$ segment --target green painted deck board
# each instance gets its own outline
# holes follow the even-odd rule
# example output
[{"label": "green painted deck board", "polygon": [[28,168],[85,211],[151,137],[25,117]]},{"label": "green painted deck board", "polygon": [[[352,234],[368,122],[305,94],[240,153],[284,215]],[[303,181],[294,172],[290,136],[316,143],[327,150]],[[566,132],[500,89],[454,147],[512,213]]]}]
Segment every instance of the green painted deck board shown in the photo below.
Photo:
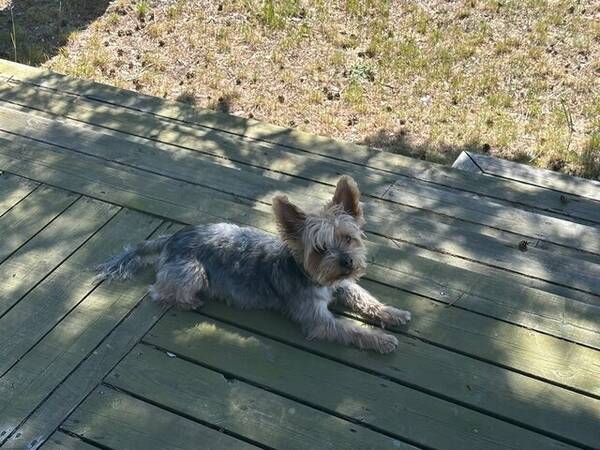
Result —
[{"label": "green painted deck board", "polygon": [[104,103],[125,107],[163,117],[176,119],[180,122],[239,135],[303,150],[307,152],[370,167],[432,183],[514,202],[563,214],[600,222],[600,211],[582,202],[563,202],[555,192],[504,180],[475,177],[443,166],[415,160],[407,157],[376,151],[363,146],[340,142],[332,139],[275,126],[252,120],[200,109],[181,103],[164,100],[84,80],[77,80],[57,74],[5,61],[0,61],[0,72],[5,79],[19,80],[35,86],[43,86],[63,92],[68,92]]},{"label": "green painted deck board", "polygon": [[[227,208],[209,208],[210,213],[219,214],[220,218],[199,214],[210,199],[206,190],[197,186],[187,186],[185,191],[181,183],[169,178],[140,173],[137,177],[139,181],[139,196],[133,197],[127,194],[135,187],[136,176],[126,168],[117,165],[107,168],[102,162],[89,157],[83,160],[87,166],[93,167],[96,173],[89,170],[83,174],[71,168],[80,162],[79,158],[64,150],[33,142],[29,147],[32,151],[32,159],[27,161],[24,171],[32,176],[44,177],[44,180],[58,183],[67,188],[74,189],[89,195],[99,195],[127,206],[157,214],[166,214],[176,219],[191,223],[220,220],[229,220],[240,221],[273,231],[274,227],[270,214],[244,205],[232,204]],[[528,270],[528,259],[517,250],[497,242],[492,248],[507,260],[514,253],[524,269]],[[596,266],[583,262],[581,279],[576,277],[575,284],[595,287],[593,276]],[[549,259],[543,269],[554,270],[564,279],[573,278],[573,271],[567,271],[556,261]],[[416,224],[413,228],[404,225],[404,230],[416,239],[432,241],[429,234],[420,232]],[[559,286],[552,285],[545,288],[559,294],[575,296],[578,292]],[[386,227],[393,234],[395,230],[379,218],[381,231]],[[48,169],[47,161],[60,172],[55,176]],[[112,179],[117,180],[114,186],[106,186]],[[536,279],[522,279],[523,282],[534,283]],[[466,251],[470,248],[478,249],[476,244],[469,244]],[[191,192],[189,196],[182,197],[182,192]],[[543,255],[539,254],[537,260],[544,261]],[[424,251],[416,247],[414,253]],[[534,273],[544,276],[538,269]],[[590,300],[585,299],[590,302],[596,301],[593,296]],[[566,260],[572,266],[578,264]],[[473,239],[478,240],[480,236],[474,235]],[[161,188],[151,189],[159,184]],[[481,245],[485,251],[487,245]],[[508,272],[502,276],[511,276]],[[58,165],[52,164],[57,159]],[[41,152],[47,148],[49,152]],[[18,154],[23,156],[23,150]],[[38,158],[33,159],[34,153]],[[142,195],[143,190],[148,194]],[[63,171],[66,175],[60,176]],[[148,182],[157,179],[154,183]]]},{"label": "green painted deck board", "polygon": [[[419,210],[402,210],[398,207],[393,210],[381,204],[377,204],[371,199],[366,205],[369,221],[367,229],[377,233],[403,239],[415,245],[481,262],[489,266],[524,274],[530,278],[519,281],[561,295],[566,295],[595,304],[600,304],[600,288],[596,282],[600,272],[600,265],[590,261],[582,260],[573,253],[569,257],[553,254],[530,245],[527,252],[518,251],[518,246],[522,236],[506,236],[501,240],[476,233],[474,229],[441,223],[433,218],[422,217]],[[91,133],[69,134],[72,129],[44,120],[42,125],[23,118],[20,132],[34,134],[41,129],[49,129],[37,137],[62,145],[68,145],[72,142],[79,143],[77,150],[112,160],[166,176],[211,186],[231,193],[269,202],[272,194],[278,190],[285,190],[291,198],[305,198],[306,194],[300,186],[293,189],[282,181],[270,180],[258,175],[252,177],[242,172],[183,157],[181,149],[176,149],[174,155],[157,152],[153,147],[139,144],[129,148],[125,142],[106,135],[98,134],[90,138]],[[581,242],[600,242],[600,231],[586,226],[586,233],[581,233]],[[319,186],[314,199],[321,203],[332,194],[332,188]],[[558,284],[546,285],[546,279]],[[568,287],[573,287],[582,291],[571,291]],[[96,160],[97,164],[103,164],[102,160]],[[5,122],[13,119],[6,118]]]},{"label": "green painted deck board", "polygon": [[52,328],[95,288],[96,284],[93,280],[95,274],[90,269],[121,250],[126,244],[133,244],[148,237],[153,230],[160,224],[160,220],[138,213],[127,211],[120,211],[114,219],[88,241],[29,293],[13,308],[0,319],[0,373],[4,373],[12,365]]},{"label": "green painted deck board", "polygon": [[[0,61],[0,262],[0,321],[0,448],[197,448],[204,435],[219,448],[237,448],[245,442],[269,448],[396,448],[416,444],[437,448],[566,448],[570,445],[598,448],[597,424],[600,420],[600,286],[600,213],[593,189],[579,196],[564,176],[558,184],[473,174],[217,113]],[[368,225],[370,267],[362,283],[383,301],[413,311],[412,325],[391,330],[401,341],[397,352],[384,356],[302,338],[297,326],[272,312],[240,312],[210,301],[200,313],[169,312],[146,299],[146,285],[153,279],[150,271],[133,282],[93,285],[87,267],[148,234],[163,220],[158,233],[174,231],[184,224],[229,221],[275,231],[269,202],[277,190],[304,205],[328,201],[340,173],[352,174],[361,186]],[[520,240],[530,242],[525,253],[517,249]]]},{"label": "green painted deck board", "polygon": [[149,450],[180,449],[196,450],[200,448],[215,449],[248,450],[256,447],[203,425],[123,394],[105,386],[101,386],[94,391],[61,427],[92,442],[109,448],[122,449],[145,449]]},{"label": "green painted deck board", "polygon": [[[239,326],[296,346],[398,381],[437,395],[494,415],[512,419],[518,422],[549,433],[557,433],[589,444],[594,442],[596,437],[596,424],[600,417],[600,401],[581,394],[570,392],[512,371],[501,368],[428,344],[417,339],[399,334],[400,348],[394,354],[384,358],[365,354],[353,349],[340,349],[337,345],[307,341],[292,323],[271,313],[239,312],[221,305],[211,304],[204,308],[207,315]],[[164,334],[169,327],[180,338],[193,332],[193,323],[200,320],[185,314],[174,327],[170,316],[163,321],[172,323],[167,327],[160,324],[147,337],[148,342],[164,345]],[[579,405],[576,409],[587,412],[574,416],[570,406]],[[498,351],[490,350],[490,357],[497,357]],[[163,340],[154,340],[154,333]]]},{"label": "green painted deck board", "polygon": [[0,234],[3,238],[0,242],[0,262],[7,258],[12,253],[35,235],[69,206],[77,200],[78,196],[72,193],[58,190],[44,186],[37,189],[0,217]]},{"label": "green painted deck board", "polygon": [[32,192],[39,184],[11,174],[3,173],[0,169],[0,217],[3,215],[19,202]]},{"label": "green painted deck board", "polygon": [[78,200],[67,209],[47,227],[21,247],[0,265],[0,315],[4,314],[20,300],[25,294],[45,277],[92,235],[118,211],[118,207],[83,198]]},{"label": "green painted deck board", "polygon": [[[125,356],[164,313],[165,309],[154,303],[147,301],[142,301],[127,315],[66,379],[63,383],[56,387],[47,398],[15,431],[6,444],[8,448],[15,446],[31,446],[34,441],[41,442],[48,438],[52,433],[77,406],[102,380],[107,373]],[[164,224],[156,233],[175,232],[179,227],[171,224]]]},{"label": "green painted deck board", "polygon": [[[246,165],[240,170],[239,164],[223,158],[208,158],[204,154],[181,147],[185,142],[175,136],[172,140],[176,145],[165,145],[94,127],[82,127],[71,121],[59,122],[51,116],[30,119],[35,110],[17,111],[0,107],[0,119],[3,129],[119,162],[208,186],[222,191],[263,201],[270,201],[271,194],[284,188],[291,198],[297,192],[299,197],[319,202],[329,198],[334,188],[292,177],[274,173]],[[547,248],[559,253],[600,261],[600,232],[595,228],[511,208],[486,205],[483,201],[463,197],[454,198],[449,192],[424,186],[411,193],[415,186],[407,182],[390,187],[390,179],[355,173],[364,193],[400,202],[392,208],[371,198],[365,207],[369,216],[389,217],[390,213],[424,218],[433,221],[446,221],[462,230],[491,235],[513,244],[528,236],[533,240],[544,239]],[[190,144],[199,149],[210,148],[215,153],[225,147],[230,151],[242,152],[246,157],[246,163],[256,164],[263,152],[242,141],[236,145],[204,135]],[[296,155],[283,155],[275,149],[269,149],[270,161],[276,163],[286,161],[287,171],[303,167],[303,157]],[[340,173],[349,168],[335,166],[327,169],[328,173]],[[331,176],[317,176],[317,180],[332,183]],[[579,248],[596,253],[596,256],[574,250]],[[327,163],[319,163],[321,173],[327,167]],[[310,173],[300,175],[315,179],[315,174]],[[131,121],[125,118],[118,123],[127,124]],[[428,208],[440,214],[425,213]],[[512,233],[501,233],[498,229],[507,230]],[[453,216],[458,216],[461,220],[454,220]],[[268,162],[262,166],[271,167]],[[237,156],[236,161],[244,158]]]},{"label": "green painted deck board", "polygon": [[[172,194],[167,190],[161,189],[157,195],[166,199],[164,203],[157,203],[157,206],[146,210],[158,214],[169,213],[175,216],[177,219],[193,223],[206,220],[206,216],[199,216],[197,213],[199,208],[194,208],[194,202],[204,201],[204,198],[193,197],[193,201],[184,213],[186,215],[175,215],[169,208],[176,204],[177,198],[181,198],[181,192],[177,193],[178,184],[172,180],[166,179],[165,182],[169,182],[174,186],[171,190]],[[245,223],[249,223],[261,227],[273,230],[273,224],[269,214],[264,214],[261,210],[260,212],[247,208],[242,205],[232,205],[231,209],[238,213],[242,213],[238,217],[243,216]],[[424,276],[429,279],[436,280],[438,272],[436,265],[425,262],[422,264],[419,263],[420,259],[415,259],[415,264],[410,265],[420,265],[426,267]],[[143,198],[137,197],[132,198],[128,196],[125,196],[124,204],[127,206],[134,207],[138,209],[146,209],[147,205]],[[92,186],[96,189],[88,189],[85,184],[85,178],[82,185],[76,185],[72,188],[82,189],[83,193],[110,192],[104,187],[100,187],[96,188],[95,184]],[[68,179],[68,185],[71,186],[78,180],[74,177],[79,175],[75,172],[69,172],[70,176],[72,174]],[[518,306],[523,300],[519,297],[512,298],[515,309],[518,312]],[[115,176],[115,179],[119,179],[132,178],[130,174],[126,175],[124,174],[120,176]],[[102,171],[97,178],[98,182],[104,182]],[[395,258],[400,261],[410,255],[405,253],[400,259],[399,255]],[[47,177],[51,173],[47,170],[43,170],[43,176]],[[180,200],[180,204],[175,207],[182,208],[183,203]],[[88,170],[88,172],[86,175],[88,180],[91,175]],[[560,320],[568,326],[569,321]],[[37,162],[41,160],[39,151]],[[561,324],[560,328],[555,327],[554,330],[564,328]],[[500,318],[509,319],[507,316],[500,316]],[[112,198],[116,197],[120,200],[122,199],[113,194]],[[148,195],[155,195],[150,190]],[[519,317],[519,314],[513,314],[513,316]],[[590,332],[592,336],[593,337],[596,333]],[[98,170],[102,170],[104,168],[100,166]],[[70,170],[68,164],[66,170]],[[404,228],[409,231],[410,231],[410,228]],[[127,189],[121,188],[119,190],[125,190]],[[582,320],[586,320],[585,315]],[[546,331],[543,327],[541,331]],[[124,168],[120,170],[124,172]],[[144,185],[140,189],[144,189]],[[385,226],[384,222],[381,226]],[[191,215],[188,215],[188,210]],[[420,251],[417,249],[412,252],[416,251]],[[140,176],[140,180],[142,180],[141,175]],[[562,314],[560,310],[557,311]]]},{"label": "green painted deck board", "polygon": [[275,394],[240,381],[229,379],[219,373],[180,359],[170,357],[163,351],[159,351],[147,346],[139,345],[113,370],[106,380],[110,384],[135,396],[186,414],[203,422],[219,426],[233,433],[271,448],[300,449],[369,449],[415,448],[399,441]]},{"label": "green painted deck board", "polygon": [[399,436],[418,444],[441,448],[484,448],[489,449],[511,445],[528,448],[545,447],[564,447],[560,443],[538,434],[527,431],[460,406],[450,403],[332,361],[209,319],[200,320],[192,315],[173,314],[169,313],[147,334],[146,341],[233,375],[271,389],[344,416],[353,418],[387,433]]},{"label": "green painted deck board", "polygon": [[[566,298],[572,301],[577,301],[591,305],[599,305],[599,296],[558,284],[510,271],[510,266],[505,270],[471,259],[467,259],[447,253],[443,253],[424,247],[417,246],[405,241],[396,239],[392,240],[381,236],[370,236],[371,240],[378,244],[398,249],[409,254],[413,257],[417,257],[451,266],[486,276],[494,277],[502,283],[510,283],[519,286],[523,286]],[[517,298],[512,300],[517,304],[521,299]],[[436,281],[434,276],[432,280],[434,286]],[[550,262],[551,266],[556,263]]]},{"label": "green painted deck board", "polygon": [[557,172],[532,167],[527,165],[492,157],[487,155],[477,154],[469,152],[469,155],[486,174],[534,185],[578,196],[588,197],[599,202],[600,202],[600,181],[589,180],[571,176]]},{"label": "green painted deck board", "polygon": [[[20,87],[10,91],[23,97],[22,102],[51,110],[56,113],[103,126],[110,125],[111,129],[73,127],[74,121],[57,122],[57,117],[29,109],[19,111],[28,117],[27,124],[18,126],[18,113],[6,102],[0,112],[4,129],[34,135],[46,140],[58,139],[57,143],[80,143],[82,148],[98,147],[96,151],[111,159],[135,163],[139,161],[143,150],[151,153],[151,159],[144,162],[163,168],[175,158],[182,169],[182,158],[195,168],[187,168],[196,178],[221,189],[235,189],[236,181],[230,187],[223,179],[232,180],[232,176],[223,177],[218,174],[220,167],[209,168],[209,162],[239,166],[239,162],[317,181],[332,184],[332,174],[349,173],[355,177],[366,194],[385,198],[403,205],[436,212],[438,217],[459,217],[463,226],[480,223],[491,227],[582,249],[600,254],[599,232],[591,227],[521,210],[506,205],[500,210],[495,203],[464,193],[460,194],[409,179],[402,180],[364,168],[334,160],[293,152],[289,149],[274,148],[254,142],[212,132],[201,132],[197,129],[161,122],[157,118],[152,126],[138,113],[118,111],[102,105],[92,108],[76,98],[66,105],[61,104],[64,100],[59,93],[50,98],[44,97],[53,94],[33,89],[27,96]],[[257,168],[246,166],[240,176],[246,184],[241,193],[254,194],[250,189],[252,172]],[[257,193],[262,196],[269,192],[262,175]],[[314,184],[308,186],[303,182],[305,192],[324,189],[322,185]],[[136,150],[133,157],[122,155],[129,147]],[[127,135],[133,133],[152,138],[152,141]],[[52,120],[52,131],[44,124],[48,119]],[[155,140],[177,146],[157,144]],[[560,247],[552,247],[557,251],[568,251]],[[39,119],[33,120],[29,117],[38,115]],[[288,182],[297,180],[288,176]],[[212,154],[219,158],[206,158]],[[112,129],[123,131],[115,134]]]},{"label": "green painted deck board", "polygon": [[[87,156],[74,154],[70,151],[36,142],[14,137],[8,139],[6,134],[0,133],[0,164],[8,171],[37,179],[51,185],[82,193],[89,196],[139,210],[185,222],[198,223],[219,220],[227,220],[244,223],[246,212],[239,204],[226,201],[225,196],[197,185],[192,185],[159,175],[151,176],[146,172]],[[274,229],[269,214],[264,213],[264,226],[269,226]]]},{"label": "green painted deck board", "polygon": [[[595,389],[584,371],[594,369],[577,366],[577,372],[583,371],[581,375],[571,375],[572,370],[559,371],[555,368],[568,363],[554,358],[551,366],[544,365],[538,368],[535,363],[537,357],[545,358],[533,343],[545,337],[534,332],[525,333],[518,327],[514,327],[498,322],[496,327],[513,340],[513,344],[499,341],[490,333],[487,323],[493,323],[492,319],[487,319],[452,308],[445,313],[454,317],[463,317],[461,328],[467,332],[466,336],[471,334],[471,323],[480,324],[486,336],[484,342],[493,347],[497,342],[503,349],[507,346],[512,350],[518,350],[513,358],[504,360],[510,365],[518,367],[522,364],[535,375],[542,369],[540,376],[565,384],[561,379],[568,379],[567,384],[587,392],[591,389]],[[157,185],[149,182],[148,177],[139,176],[138,187],[139,196],[124,195],[125,205],[138,209],[145,209],[147,204],[139,204],[142,191],[147,190],[148,196],[171,197],[165,205],[177,205],[177,210],[182,210],[187,198],[191,203],[186,209],[186,215],[173,217],[188,222],[199,222],[206,221],[206,216],[199,214],[204,205],[214,211],[218,205],[210,203],[211,199],[198,198],[196,187],[178,184],[173,180],[166,178],[159,180],[163,184],[157,191]],[[252,209],[244,210],[243,205],[232,204],[225,210],[216,211],[221,217],[256,225],[273,231],[274,226],[270,214],[259,212],[254,213]],[[80,159],[68,160],[68,153],[56,150],[63,157],[54,159],[53,154],[49,153],[48,160],[52,162],[56,161],[69,172],[68,183],[77,182],[81,172],[71,169]],[[427,318],[438,305],[426,300],[407,295],[411,303],[400,303],[390,300],[398,306],[416,308],[416,312],[423,312]],[[473,342],[463,338],[452,343],[458,350],[486,356],[489,352],[488,347],[480,345],[477,340]],[[103,166],[94,167],[89,165],[85,177],[91,177],[94,169],[98,171],[94,185],[97,192],[97,184],[102,182],[112,174]],[[432,338],[437,342],[444,343],[449,335],[459,338],[464,332],[456,332],[448,325],[443,329],[436,329],[436,335]],[[135,183],[134,172],[127,172],[127,175],[116,175],[112,177],[120,183],[124,180],[128,183]],[[36,165],[45,162],[46,155],[35,147],[37,157],[29,161]],[[47,166],[35,176],[48,177],[52,174]],[[573,359],[585,353],[585,349],[574,348]],[[520,349],[519,339],[524,339],[532,344]],[[164,208],[156,208],[150,211],[164,215]],[[580,361],[589,361],[591,357],[587,356]],[[436,319],[434,323],[441,323],[443,319]],[[163,189],[168,185],[172,185],[172,189]],[[556,341],[559,348],[563,347],[561,343]],[[21,155],[29,151],[23,149]]]},{"label": "green painted deck board", "polygon": [[[0,380],[0,415],[4,420],[3,431],[10,433],[22,423],[52,392],[97,346],[129,313],[141,300],[146,295],[148,279],[148,275],[126,285],[102,283],[88,295],[40,340],[5,373]],[[10,435],[6,434],[0,441],[6,440]]]},{"label": "green painted deck board", "polygon": [[392,247],[369,243],[369,259],[370,265],[367,270],[367,278],[419,295],[495,318],[600,349],[600,332],[595,325],[600,322],[600,307],[552,294],[490,275],[479,273],[431,259],[415,256],[414,248]]},{"label": "green painted deck board", "polygon": [[60,431],[55,432],[41,448],[44,450],[94,450],[99,448],[97,447],[86,443],[80,439]]},{"label": "green painted deck board", "polygon": [[[432,279],[432,273],[434,276],[433,281],[438,282],[438,275],[440,270],[445,270],[444,267],[435,261],[422,258],[414,257],[413,261],[411,261],[411,266],[419,266],[425,268],[417,274],[427,279]],[[558,331],[559,335],[571,338],[576,335],[566,333],[568,332],[570,320],[568,319],[569,311],[564,312],[560,310],[554,310],[559,313],[561,316],[555,315],[556,319],[560,322],[558,327],[553,328]],[[515,305],[514,312],[518,311],[518,307],[522,302],[523,292],[516,289],[519,297],[511,296],[501,296],[497,299],[505,302],[509,302],[512,300]],[[410,252],[401,253],[394,255],[395,261],[400,262],[405,260],[407,256],[423,250],[413,248]],[[398,287],[411,289],[409,284],[401,284],[406,281],[403,277],[398,277],[393,281]],[[455,270],[450,268],[453,273],[460,275],[460,280],[459,285],[466,275],[473,275],[473,273],[458,269]],[[583,327],[582,330],[584,334],[590,334],[592,337],[597,334],[589,328]],[[539,327],[539,321],[535,321],[535,327],[537,327],[542,331],[553,333],[557,333],[552,329],[540,328]],[[144,205],[140,205],[137,203],[127,203],[125,204],[143,209]],[[160,213],[161,207],[159,206],[158,208],[151,210],[151,212]],[[501,281],[497,284],[509,286],[514,284],[507,282],[502,283]],[[505,315],[495,316],[497,317],[510,320],[510,318]],[[543,295],[532,290],[528,290],[538,296]],[[521,318],[520,314],[512,314],[513,317]],[[521,323],[530,326],[528,322],[521,321],[516,323]],[[561,330],[566,330],[565,334],[561,334]],[[567,320],[563,317],[566,312],[567,316]],[[485,293],[490,292],[489,289],[485,289]],[[575,306],[571,309],[576,310],[579,309]],[[419,293],[423,292],[422,285]],[[181,219],[185,219],[185,217],[177,216]],[[428,295],[426,291],[425,289],[424,295]],[[84,192],[94,192],[93,190],[87,191]],[[377,255],[381,254],[378,250]],[[475,303],[476,308],[479,304]],[[484,278],[482,275],[478,278]],[[515,288],[511,291],[515,292]],[[552,298],[556,296],[548,296]],[[581,317],[585,319],[585,315]],[[263,216],[261,214],[261,221]],[[252,222],[256,224],[258,222]],[[469,278],[473,279],[472,276]],[[391,251],[393,254],[393,249]]]}]

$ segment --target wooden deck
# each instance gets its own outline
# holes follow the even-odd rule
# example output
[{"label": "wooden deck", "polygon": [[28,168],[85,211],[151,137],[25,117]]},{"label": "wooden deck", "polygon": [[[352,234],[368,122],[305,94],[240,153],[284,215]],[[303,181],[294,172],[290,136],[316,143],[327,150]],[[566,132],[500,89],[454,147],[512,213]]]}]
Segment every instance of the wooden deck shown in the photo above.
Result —
[{"label": "wooden deck", "polygon": [[[57,449],[385,449],[517,449],[600,448],[600,188],[594,183],[560,177],[531,176],[531,171],[491,164],[480,174],[444,167],[221,114],[0,61],[0,268],[0,448]],[[394,331],[401,342],[397,352],[384,356],[303,339],[296,327],[279,316],[263,312],[241,312],[211,303],[199,313],[166,312],[145,298],[151,273],[134,282],[95,285],[89,268],[129,243],[178,229],[182,224],[232,221],[274,231],[269,204],[273,192],[282,191],[303,205],[329,198],[339,174],[351,174],[363,188],[371,267],[362,283],[385,302],[413,311],[412,325]]]}]

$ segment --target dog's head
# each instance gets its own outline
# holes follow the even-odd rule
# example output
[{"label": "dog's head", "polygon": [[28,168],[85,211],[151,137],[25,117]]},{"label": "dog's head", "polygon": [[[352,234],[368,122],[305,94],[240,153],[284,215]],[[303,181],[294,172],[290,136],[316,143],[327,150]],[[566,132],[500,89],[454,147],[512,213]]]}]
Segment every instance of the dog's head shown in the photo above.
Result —
[{"label": "dog's head", "polygon": [[356,183],[350,176],[343,176],[338,182],[333,199],[317,213],[307,213],[291,203],[286,196],[278,195],[273,200],[273,207],[280,235],[313,280],[324,286],[334,285],[344,279],[357,279],[365,273],[366,265],[366,254],[362,229],[364,222],[362,208],[360,204],[360,193]]}]

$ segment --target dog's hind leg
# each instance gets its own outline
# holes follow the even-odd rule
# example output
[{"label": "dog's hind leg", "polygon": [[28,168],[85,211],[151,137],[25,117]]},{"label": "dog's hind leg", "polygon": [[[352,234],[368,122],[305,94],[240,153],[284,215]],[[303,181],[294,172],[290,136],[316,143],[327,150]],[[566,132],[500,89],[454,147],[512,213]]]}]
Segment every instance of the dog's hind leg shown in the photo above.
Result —
[{"label": "dog's hind leg", "polygon": [[198,261],[194,259],[179,259],[179,260],[168,262],[161,266],[157,273],[156,281],[150,288],[150,295],[153,300],[166,304],[173,305],[180,309],[186,310],[199,309],[203,304],[200,295],[208,292],[208,279],[206,271],[203,265]]}]

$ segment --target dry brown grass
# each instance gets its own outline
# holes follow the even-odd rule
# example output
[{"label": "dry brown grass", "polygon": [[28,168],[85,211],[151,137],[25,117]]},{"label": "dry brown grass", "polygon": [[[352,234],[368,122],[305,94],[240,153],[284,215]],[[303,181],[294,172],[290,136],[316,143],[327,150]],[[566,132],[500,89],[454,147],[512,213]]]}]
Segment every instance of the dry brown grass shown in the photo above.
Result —
[{"label": "dry brown grass", "polygon": [[71,36],[58,55],[44,64],[54,70],[168,98],[178,99],[248,117],[373,146],[434,161],[451,162],[462,149],[471,149],[595,179],[600,173],[600,1],[480,0],[453,2],[442,0],[403,1],[397,0],[232,0],[219,2],[208,0],[119,0],[111,3],[105,14],[84,31]]}]

